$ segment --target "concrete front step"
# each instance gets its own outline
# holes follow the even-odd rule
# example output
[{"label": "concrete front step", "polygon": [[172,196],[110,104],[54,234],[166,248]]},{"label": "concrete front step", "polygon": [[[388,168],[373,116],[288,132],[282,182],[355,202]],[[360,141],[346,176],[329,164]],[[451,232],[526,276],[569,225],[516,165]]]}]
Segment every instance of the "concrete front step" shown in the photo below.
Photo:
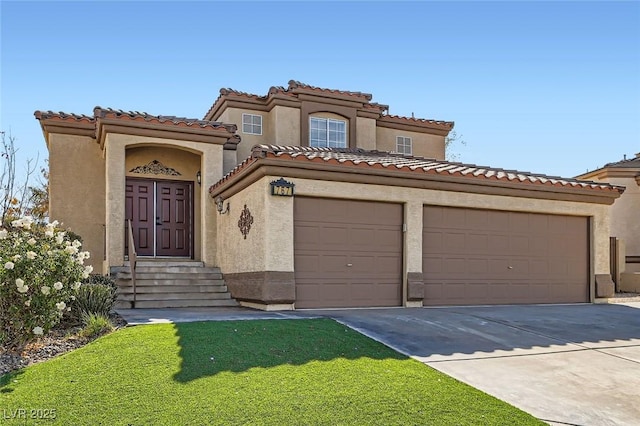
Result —
[{"label": "concrete front step", "polygon": [[[137,268],[144,267],[197,267],[204,268],[204,262],[185,259],[186,260],[176,260],[154,259],[150,259],[138,258],[136,264]],[[125,260],[124,264],[128,269],[130,266],[130,262]]]},{"label": "concrete front step", "polygon": [[[234,307],[239,306],[238,302],[233,299],[226,299],[222,300],[176,300],[154,301],[136,301],[135,308],[149,308],[147,309],[156,308],[171,308],[194,307]],[[131,308],[131,302],[123,302],[120,304],[124,306],[118,306],[115,308]]]},{"label": "concrete front step", "polygon": [[[171,266],[167,267],[159,266],[139,266],[139,264],[136,268],[136,274],[145,273],[176,273],[180,274],[187,273],[210,274],[221,274],[220,268],[214,267],[183,266]],[[122,274],[130,273],[130,269],[128,268],[119,272]]]},{"label": "concrete front step", "polygon": [[[186,287],[203,285],[216,286],[226,285],[225,284],[224,280],[218,279],[207,280],[205,279],[136,279],[136,287],[151,286],[157,286],[161,287],[166,286],[184,286]],[[132,286],[131,280],[126,280],[118,279],[117,283],[119,287],[125,287]]]},{"label": "concrete front step", "polygon": [[[187,279],[212,281],[213,280],[222,280],[222,273],[188,272],[181,273],[173,272],[148,272],[136,270],[136,281],[145,280],[175,280],[179,279],[182,280]],[[120,272],[117,277],[122,280],[131,280],[131,273],[127,272]]]},{"label": "concrete front step", "polygon": [[[136,283],[136,293],[174,293],[189,292],[212,293],[224,293],[229,291],[226,285],[193,285],[186,287],[182,285],[140,285],[140,283]],[[118,286],[118,294],[124,294],[133,293],[133,288],[131,285],[125,286]]]},{"label": "concrete front step", "polygon": [[[203,297],[203,294],[199,292],[179,292],[175,293],[136,293],[136,301],[155,301],[178,300],[228,300],[232,298],[229,293],[210,293]],[[133,294],[119,294],[118,297],[120,300],[129,301],[133,301]]]},{"label": "concrete front step", "polygon": [[[203,262],[197,262],[186,260],[174,260],[170,261],[153,259],[155,260],[138,260],[136,268],[136,308],[194,307],[238,306],[237,302],[232,299],[219,268],[215,267],[205,267]],[[112,273],[116,275],[116,282],[118,286],[117,308],[131,308],[133,297],[132,275],[127,261],[125,266],[112,268]]]}]

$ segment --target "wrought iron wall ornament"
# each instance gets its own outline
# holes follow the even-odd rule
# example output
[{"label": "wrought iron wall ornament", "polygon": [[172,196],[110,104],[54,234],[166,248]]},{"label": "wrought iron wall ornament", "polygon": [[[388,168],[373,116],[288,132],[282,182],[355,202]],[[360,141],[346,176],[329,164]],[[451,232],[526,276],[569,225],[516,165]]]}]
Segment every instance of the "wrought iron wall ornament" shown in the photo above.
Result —
[{"label": "wrought iron wall ornament", "polygon": [[176,176],[181,176],[181,173],[172,168],[166,166],[158,160],[153,160],[145,165],[138,166],[134,168],[129,171],[130,173],[145,174],[163,175]]},{"label": "wrought iron wall ornament", "polygon": [[254,219],[249,210],[245,204],[240,216],[240,218],[238,222],[238,226],[245,240],[249,232],[253,223]]}]

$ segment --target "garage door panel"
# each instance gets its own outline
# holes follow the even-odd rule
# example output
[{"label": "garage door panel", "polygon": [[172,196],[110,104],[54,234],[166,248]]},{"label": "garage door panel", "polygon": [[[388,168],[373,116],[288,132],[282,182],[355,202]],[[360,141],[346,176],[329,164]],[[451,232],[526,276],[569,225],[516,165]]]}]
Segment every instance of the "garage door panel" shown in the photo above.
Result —
[{"label": "garage door panel", "polygon": [[510,253],[514,255],[517,254],[521,255],[525,255],[529,253],[529,236],[515,235],[509,238],[509,247]]},{"label": "garage door panel", "polygon": [[487,253],[503,254],[508,253],[509,249],[509,237],[506,235],[489,235],[488,240]]},{"label": "garage door panel", "polygon": [[488,246],[488,236],[485,234],[480,234],[477,233],[473,234],[468,234],[465,241],[466,249],[467,253],[486,253]]},{"label": "garage door panel", "polygon": [[[296,284],[296,308],[389,306],[400,306],[402,298],[402,205],[349,200],[321,199],[296,197],[294,204],[294,235],[295,247],[294,264]],[[316,233],[306,231],[306,227],[316,227]],[[317,269],[311,270],[315,264]]]},{"label": "garage door panel", "polygon": [[466,253],[465,237],[465,233],[453,232],[448,232],[443,235],[443,240],[442,253],[457,253],[461,254]]},{"label": "garage door panel", "polygon": [[314,241],[316,242],[315,246],[311,240],[308,244],[311,248],[315,250],[319,244],[325,249],[330,249],[334,246],[341,247],[346,244],[348,239],[347,230],[344,226],[340,227],[324,226],[319,229],[318,238]]},{"label": "garage door panel", "polygon": [[425,283],[425,305],[533,303],[588,302],[588,218],[540,214],[443,207],[424,206],[423,251],[423,272]]}]

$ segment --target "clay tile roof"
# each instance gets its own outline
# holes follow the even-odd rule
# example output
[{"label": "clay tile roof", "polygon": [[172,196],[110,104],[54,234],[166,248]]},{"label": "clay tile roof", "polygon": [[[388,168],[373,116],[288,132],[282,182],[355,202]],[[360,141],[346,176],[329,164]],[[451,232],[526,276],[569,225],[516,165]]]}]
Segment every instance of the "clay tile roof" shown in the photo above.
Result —
[{"label": "clay tile roof", "polygon": [[640,168],[640,153],[637,153],[634,158],[628,159],[624,159],[620,161],[616,162],[608,163],[603,166],[603,168]]},{"label": "clay tile roof", "polygon": [[290,91],[299,88],[309,89],[316,92],[346,95],[355,97],[362,98],[368,102],[372,100],[372,95],[367,93],[359,92],[330,89],[313,86],[294,80],[290,80],[288,83],[288,90]]},{"label": "clay tile roof", "polygon": [[56,119],[64,121],[86,121],[91,123],[95,122],[95,117],[82,114],[77,114],[60,112],[46,111],[41,111],[37,110],[34,114],[37,120],[46,119]]},{"label": "clay tile roof", "polygon": [[123,119],[133,121],[143,121],[162,124],[166,124],[184,127],[220,129],[224,129],[230,133],[235,133],[238,127],[234,124],[227,124],[219,122],[172,116],[152,115],[145,112],[129,111],[118,110],[110,108],[103,108],[97,105],[94,109],[94,114],[95,118],[110,118]]},{"label": "clay tile roof", "polygon": [[306,161],[365,168],[383,168],[407,172],[456,177],[472,180],[490,180],[526,184],[545,185],[549,186],[623,192],[624,187],[591,181],[557,177],[540,174],[489,167],[410,156],[379,151],[369,151],[357,148],[353,149],[320,148],[296,146],[256,145],[252,151],[252,156],[241,163],[210,189],[212,191],[230,179],[249,164],[265,157],[286,160]]},{"label": "clay tile roof", "polygon": [[408,117],[395,115],[386,115],[380,118],[386,121],[392,121],[401,123],[404,122],[423,124],[429,124],[441,127],[448,129],[452,129],[455,123],[451,121],[447,121],[428,119],[424,119],[412,117]]}]

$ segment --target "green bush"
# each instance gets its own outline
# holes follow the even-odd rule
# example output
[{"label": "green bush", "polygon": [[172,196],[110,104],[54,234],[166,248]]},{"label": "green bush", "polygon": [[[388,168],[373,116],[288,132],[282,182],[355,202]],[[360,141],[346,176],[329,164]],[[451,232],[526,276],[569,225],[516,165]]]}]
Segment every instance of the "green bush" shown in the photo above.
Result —
[{"label": "green bush", "polygon": [[105,333],[113,331],[113,325],[108,317],[101,314],[97,314],[91,313],[89,314],[83,314],[81,319],[84,326],[80,333],[81,336],[89,338],[101,335]]},{"label": "green bush", "polygon": [[82,281],[83,283],[88,284],[103,285],[114,289],[118,289],[115,280],[111,276],[107,275],[95,274],[91,274],[88,278]]},{"label": "green bush", "polygon": [[[78,289],[75,295],[75,299],[72,303],[72,317],[79,320],[83,319],[83,315],[102,315],[108,317],[109,313],[112,309],[116,299],[116,291],[115,286],[100,284],[83,283]],[[94,279],[95,282],[101,279]]]},{"label": "green bush", "polygon": [[7,347],[17,347],[38,336],[46,333],[57,324],[65,313],[71,310],[71,303],[82,279],[86,279],[92,271],[92,266],[84,266],[85,259],[89,258],[89,253],[81,250],[80,240],[71,240],[68,233],[57,228],[57,221],[44,226],[35,224],[32,218],[27,216],[13,221],[10,226],[0,230],[0,344]]}]

